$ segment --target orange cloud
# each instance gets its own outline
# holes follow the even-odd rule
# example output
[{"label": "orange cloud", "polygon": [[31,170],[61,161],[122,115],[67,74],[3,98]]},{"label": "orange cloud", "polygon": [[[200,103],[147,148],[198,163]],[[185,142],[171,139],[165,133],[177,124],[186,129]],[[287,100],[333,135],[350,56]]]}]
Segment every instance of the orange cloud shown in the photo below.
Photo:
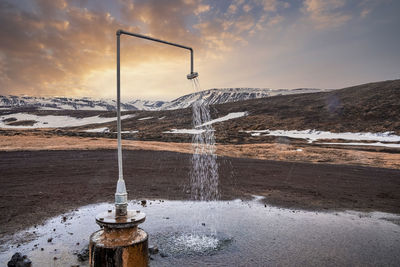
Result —
[{"label": "orange cloud", "polygon": [[346,6],[346,0],[304,0],[304,12],[309,15],[309,17],[313,22],[316,28],[322,29],[325,28],[337,27],[342,25],[348,21],[352,18],[350,15],[345,13],[342,8]]},{"label": "orange cloud", "polygon": [[[8,3],[0,3],[0,34],[4,37],[0,42],[0,94],[63,95],[74,95],[83,94],[89,90],[88,85],[84,83],[85,77],[92,73],[115,68],[115,31],[120,28],[134,32],[144,32],[138,27],[133,27],[117,19],[107,12],[96,11],[69,5],[65,0],[37,0],[38,13],[27,13]],[[180,13],[178,8],[180,1],[176,1],[176,5],[170,6],[170,10],[150,5],[136,5],[128,7],[138,12],[147,20],[150,32],[158,37],[178,41],[184,44],[194,44],[196,37],[185,29],[182,16],[169,16],[170,12]],[[123,62],[128,62],[131,67],[142,62],[157,58],[171,59],[188,58],[189,54],[177,49],[156,45],[132,39],[122,41],[122,52]],[[187,4],[192,9],[188,9],[184,12],[194,12],[195,4]]]}]

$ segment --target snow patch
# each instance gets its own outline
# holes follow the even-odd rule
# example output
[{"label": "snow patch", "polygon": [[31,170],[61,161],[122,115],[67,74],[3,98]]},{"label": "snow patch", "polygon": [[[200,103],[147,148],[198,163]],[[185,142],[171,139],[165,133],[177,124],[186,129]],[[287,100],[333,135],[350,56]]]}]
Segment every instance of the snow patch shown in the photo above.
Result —
[{"label": "snow patch", "polygon": [[225,116],[209,121],[200,125],[196,126],[196,128],[213,124],[218,122],[222,122],[225,121],[242,117],[248,115],[248,112],[233,112],[235,113],[230,113]]},{"label": "snow patch", "polygon": [[[132,131],[127,130],[129,131],[121,131],[121,134],[128,134],[133,133],[137,133],[140,131],[134,130],[130,130]],[[116,133],[115,131],[114,133]]]},{"label": "snow patch", "polygon": [[51,111],[56,110],[60,110],[60,108],[46,107],[41,107],[37,109],[40,110],[53,110]]},{"label": "snow patch", "polygon": [[341,145],[358,146],[374,146],[385,147],[396,148],[400,148],[400,144],[384,143],[379,142],[371,143],[353,142],[351,143],[317,143],[319,144],[336,145]]},{"label": "snow patch", "polygon": [[137,119],[141,121],[142,120],[148,120],[154,118],[152,117],[144,117],[139,119]]},{"label": "snow patch", "polygon": [[[108,127],[103,127],[101,128],[97,128],[93,129],[85,130],[85,132],[96,133],[109,133],[110,131]],[[133,131],[128,130],[126,131],[121,131],[121,134],[138,133],[138,131],[131,130]],[[118,132],[114,132],[112,133],[116,133]]]},{"label": "snow patch", "polygon": [[107,127],[103,127],[101,128],[97,128],[93,129],[85,130],[85,132],[94,133],[104,133],[109,132],[109,128]]},{"label": "snow patch", "polygon": [[[81,118],[77,118],[69,116],[57,116],[53,115],[41,116],[36,115],[27,113],[15,113],[2,116],[0,122],[0,128],[8,128],[12,129],[21,128],[50,128],[73,127],[82,126],[92,124],[97,124],[110,122],[116,120],[116,117],[104,117],[96,116]],[[4,120],[9,118],[16,118],[17,120],[13,122],[15,122],[27,120],[36,122],[32,126],[12,125],[8,125]],[[125,115],[120,118],[125,119],[133,117],[135,115]]]},{"label": "snow patch", "polygon": [[166,133],[181,134],[200,134],[206,131],[202,129],[172,129],[169,131],[165,131],[162,133]]},{"label": "snow patch", "polygon": [[311,143],[317,140],[326,139],[335,139],[350,140],[369,141],[392,142],[400,142],[400,136],[392,134],[394,132],[374,133],[367,132],[353,133],[349,132],[339,133],[333,133],[328,131],[306,130],[254,130],[252,131],[246,131],[246,133],[250,133],[252,137],[253,136],[283,136],[287,137],[303,139],[307,139],[309,143]]}]

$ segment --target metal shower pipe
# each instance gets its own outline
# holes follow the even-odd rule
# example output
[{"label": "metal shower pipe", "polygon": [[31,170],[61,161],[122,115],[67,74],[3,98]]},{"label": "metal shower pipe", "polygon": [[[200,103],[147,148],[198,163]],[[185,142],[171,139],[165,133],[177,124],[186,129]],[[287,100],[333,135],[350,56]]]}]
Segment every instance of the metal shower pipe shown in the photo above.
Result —
[{"label": "metal shower pipe", "polygon": [[118,216],[125,216],[127,213],[127,195],[125,183],[123,177],[122,154],[121,134],[121,130],[120,91],[120,36],[124,34],[130,36],[157,42],[181,48],[186,49],[190,51],[190,57],[191,63],[190,72],[187,76],[188,79],[194,79],[199,75],[193,71],[194,67],[193,50],[191,47],[186,46],[162,40],[139,34],[129,32],[122,30],[117,30],[116,34],[117,38],[117,128],[118,150],[118,168],[119,174],[115,196],[116,214]]}]

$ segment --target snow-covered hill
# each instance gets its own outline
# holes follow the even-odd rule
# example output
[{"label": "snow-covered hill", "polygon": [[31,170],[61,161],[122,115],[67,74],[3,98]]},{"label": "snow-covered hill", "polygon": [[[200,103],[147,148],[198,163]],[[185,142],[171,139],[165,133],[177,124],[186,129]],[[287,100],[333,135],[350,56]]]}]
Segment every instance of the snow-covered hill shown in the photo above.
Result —
[{"label": "snow-covered hill", "polygon": [[[197,99],[202,99],[209,104],[219,104],[273,96],[278,95],[282,95],[320,92],[325,90],[305,88],[295,89],[280,89],[276,90],[270,89],[246,88],[228,88],[224,89],[211,89],[182,96],[172,101],[157,101],[137,100],[120,103],[122,110],[170,110],[190,107]],[[47,110],[101,110],[108,111],[115,110],[116,104],[116,100],[104,99],[97,100],[89,98],[45,97],[13,96],[0,96],[0,108],[31,107]]]},{"label": "snow-covered hill", "polygon": [[278,90],[270,89],[248,88],[226,88],[222,89],[211,89],[203,91],[197,92],[180,97],[170,102],[166,102],[162,105],[162,109],[166,110],[170,110],[184,108],[191,106],[196,100],[202,99],[210,105],[215,104],[222,104],[224,103],[242,101],[252,99],[268,97],[278,95],[298,94],[303,93],[311,93],[325,91],[320,89],[305,88],[295,89],[276,89]]},{"label": "snow-covered hill", "polygon": [[[115,110],[116,104],[116,100],[109,100],[105,99],[97,100],[89,98],[77,98],[55,97],[40,97],[18,96],[0,96],[0,107],[3,108],[28,107],[32,107],[44,110],[100,110],[108,111]],[[122,110],[137,110],[136,106],[125,103],[121,103]]]}]

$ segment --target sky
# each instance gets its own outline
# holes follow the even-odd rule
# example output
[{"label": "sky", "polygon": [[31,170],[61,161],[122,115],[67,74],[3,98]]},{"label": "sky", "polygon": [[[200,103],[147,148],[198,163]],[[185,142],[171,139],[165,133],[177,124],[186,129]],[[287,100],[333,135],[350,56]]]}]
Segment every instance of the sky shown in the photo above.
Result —
[{"label": "sky", "polygon": [[[199,73],[201,89],[242,87],[269,88],[340,88],[369,82],[396,79],[400,79],[400,1],[394,0],[159,0],[0,0],[0,95],[58,96],[77,97],[114,98],[116,94],[116,30],[121,29],[193,47],[195,71]],[[124,99],[170,100],[194,91],[186,76],[190,71],[190,55],[188,50],[127,36],[121,36],[121,94]]]}]

